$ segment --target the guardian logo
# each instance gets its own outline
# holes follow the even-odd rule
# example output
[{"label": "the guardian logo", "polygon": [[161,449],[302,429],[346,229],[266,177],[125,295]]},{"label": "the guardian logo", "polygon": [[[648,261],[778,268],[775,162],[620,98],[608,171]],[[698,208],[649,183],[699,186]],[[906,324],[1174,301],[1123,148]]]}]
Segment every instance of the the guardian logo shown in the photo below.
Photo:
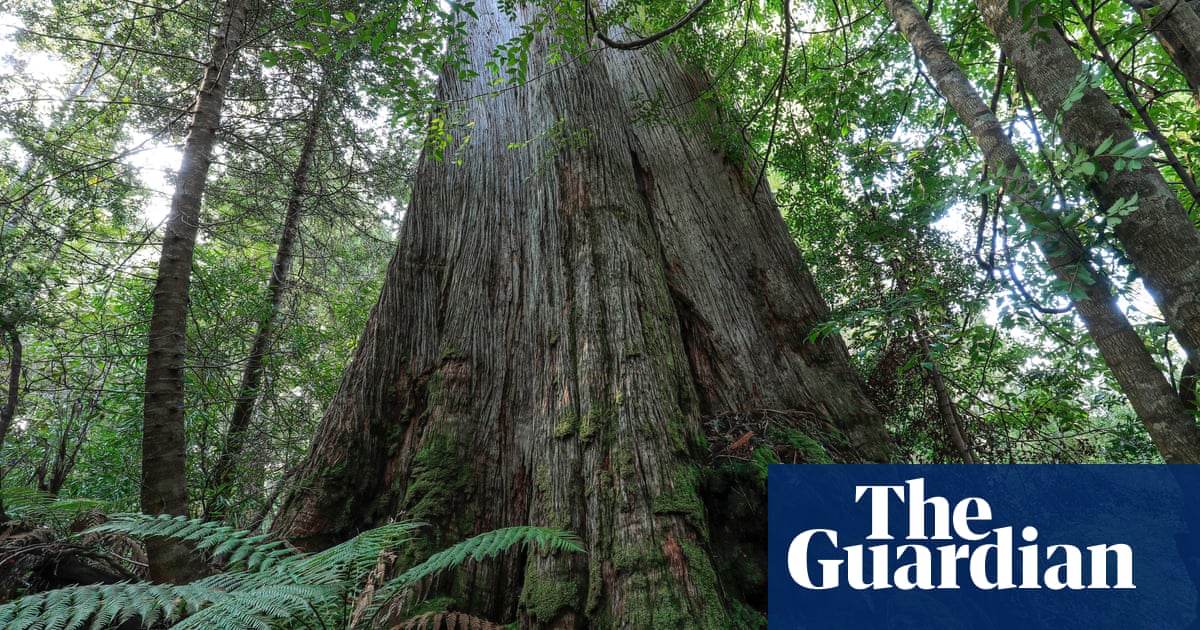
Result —
[{"label": "the guardian logo", "polygon": [[[832,529],[808,529],[793,537],[787,549],[787,570],[794,583],[808,590],[836,589],[845,585],[855,590],[950,590],[968,586],[984,590],[1026,589],[1075,590],[1136,589],[1133,579],[1134,550],[1125,543],[1101,543],[1085,546],[1042,543],[1037,527],[1028,524],[1015,533],[1013,526],[988,527],[993,517],[991,505],[982,497],[969,497],[952,504],[943,496],[926,496],[925,477],[906,480],[902,485],[855,485],[854,502],[867,505],[870,511],[869,534],[864,539],[880,544],[839,546],[839,531]],[[891,527],[893,510],[907,510],[907,528],[899,541]]]}]

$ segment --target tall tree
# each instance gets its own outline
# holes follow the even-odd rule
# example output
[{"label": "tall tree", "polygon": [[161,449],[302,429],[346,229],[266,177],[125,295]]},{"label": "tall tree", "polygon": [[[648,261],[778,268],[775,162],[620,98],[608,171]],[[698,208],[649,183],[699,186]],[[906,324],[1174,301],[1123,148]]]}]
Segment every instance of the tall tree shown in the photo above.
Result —
[{"label": "tall tree", "polygon": [[1154,168],[1133,169],[1139,163],[1108,152],[1104,148],[1135,140],[1134,132],[1103,91],[1091,85],[1079,59],[1057,30],[1045,25],[1045,15],[1028,2],[1009,3],[1002,0],[976,0],[986,23],[1047,117],[1061,122],[1060,131],[1064,143],[1095,161],[1097,172],[1088,184],[1099,204],[1113,214],[1114,232],[1135,267],[1145,281],[1174,335],[1190,357],[1200,357],[1200,236],[1191,219],[1159,171]]},{"label": "tall tree", "polygon": [[[765,186],[758,186],[739,137],[722,136],[721,114],[703,79],[664,50],[602,51],[565,63],[579,48],[544,27],[555,19],[534,6],[479,2],[467,29],[463,56],[480,75],[447,70],[438,84],[443,106],[432,120],[433,136],[418,167],[412,198],[383,290],[343,381],[275,523],[276,531],[308,546],[320,546],[401,513],[434,524],[437,536],[450,538],[512,524],[548,525],[577,531],[590,548],[586,559],[528,555],[473,568],[452,587],[464,606],[493,618],[547,627],[727,627],[729,600],[766,601],[713,571],[726,549],[711,544],[699,466],[706,459],[704,419],[771,408],[836,430],[864,460],[887,460],[891,444],[835,336],[810,343],[808,333],[828,313]],[[505,67],[530,81],[512,90],[491,87]],[[493,58],[493,50],[518,50],[524,37],[529,53]],[[762,571],[766,551],[760,545],[748,561]]]},{"label": "tall tree", "polygon": [[1200,104],[1200,18],[1193,2],[1186,0],[1126,0],[1127,4],[1136,9],[1149,23],[1147,27],[1155,36],[1185,78],[1193,93],[1193,98]]},{"label": "tall tree", "polygon": [[1032,228],[1031,234],[1052,270],[1069,290],[1072,301],[1103,357],[1166,460],[1172,463],[1200,463],[1200,431],[1193,417],[1184,407],[1147,350],[1143,341],[1118,306],[1110,285],[1079,240],[1049,209],[1051,205],[1030,177],[1030,173],[990,108],[977,93],[965,74],[946,49],[940,38],[910,0],[884,0],[901,31],[911,43],[944,96],[974,136],[986,161],[998,173],[1003,173],[1004,190],[1021,216]]},{"label": "tall tree", "polygon": [[[144,405],[141,506],[145,513],[188,515],[183,378],[188,298],[194,253],[199,226],[201,205],[230,75],[243,39],[249,0],[227,0],[209,60],[194,105],[170,211],[166,224],[153,297],[153,312],[150,325],[145,383],[146,393]],[[150,547],[151,574],[154,579],[168,579],[181,569],[186,560],[174,545]]]},{"label": "tall tree", "polygon": [[292,176],[286,211],[266,289],[266,309],[255,330],[249,355],[244,366],[228,429],[212,477],[213,493],[206,508],[208,515],[220,515],[231,494],[231,485],[234,481],[235,466],[245,447],[246,433],[250,427],[265,369],[264,362],[273,338],[284,295],[289,285],[295,245],[299,234],[305,204],[309,196],[308,178],[314,159],[318,137],[329,95],[324,78],[317,89],[305,126],[304,137]]}]

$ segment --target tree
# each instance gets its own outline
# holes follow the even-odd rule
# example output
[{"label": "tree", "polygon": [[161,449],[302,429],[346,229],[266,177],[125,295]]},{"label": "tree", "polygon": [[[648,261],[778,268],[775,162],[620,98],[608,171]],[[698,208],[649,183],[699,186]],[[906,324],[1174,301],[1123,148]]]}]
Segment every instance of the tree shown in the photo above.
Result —
[{"label": "tree", "polygon": [[[141,507],[147,514],[188,515],[183,377],[188,297],[194,252],[200,221],[200,210],[228,81],[244,35],[248,0],[228,0],[224,5],[224,13],[195,104],[163,241],[153,297],[153,312],[150,325],[145,383],[146,393],[144,406]],[[186,560],[175,544],[150,545],[151,575],[156,580],[170,578],[185,566]]]},{"label": "tree", "polygon": [[1143,341],[1118,307],[1109,282],[1094,264],[1078,236],[1065,227],[1061,219],[1047,210],[1052,206],[1030,178],[1029,170],[1004,132],[996,116],[978,94],[923,16],[909,0],[885,0],[901,31],[912,44],[950,104],[973,134],[985,158],[996,173],[1003,173],[1003,188],[1021,216],[1032,228],[1031,235],[1043,253],[1049,266],[1069,292],[1073,305],[1083,320],[1096,345],[1166,460],[1172,463],[1200,463],[1200,430],[1154,362]]},{"label": "tree", "polygon": [[1148,21],[1147,29],[1153,33],[1163,48],[1184,76],[1195,98],[1200,105],[1200,18],[1193,4],[1186,0],[1167,0],[1163,2],[1156,0],[1126,0],[1126,3],[1138,11],[1140,15]]},{"label": "tree", "polygon": [[251,349],[243,370],[226,437],[213,473],[214,494],[206,511],[211,515],[220,515],[229,499],[234,478],[235,463],[242,454],[265,370],[264,362],[275,332],[275,328],[285,292],[289,286],[295,244],[299,234],[304,205],[309,194],[308,179],[316,151],[317,138],[328,99],[328,89],[323,83],[314,96],[297,162],[292,174],[291,190],[288,197],[285,217],[267,284],[266,313],[258,322],[251,345]]},{"label": "tree", "polygon": [[[629,625],[635,627],[727,627],[732,608],[765,606],[763,538],[742,563],[760,572],[758,585],[720,581],[735,552],[714,542],[704,504],[724,505],[724,496],[704,496],[705,422],[781,409],[798,444],[831,429],[865,462],[889,459],[889,438],[850,367],[840,339],[809,335],[828,313],[765,186],[704,80],[665,50],[583,52],[579,25],[548,11],[505,5],[484,9],[467,25],[463,51],[468,67],[444,71],[438,86],[443,105],[435,115],[388,277],[351,363],[273,528],[304,546],[318,547],[400,514],[430,523],[444,539],[517,523],[559,527],[577,532],[590,550],[586,559],[527,554],[496,566],[475,565],[450,588],[467,609],[498,619],[549,627]],[[507,74],[529,81],[504,89],[492,87]]]},{"label": "tree", "polygon": [[1190,357],[1200,356],[1200,235],[1186,211],[1157,168],[1140,168],[1141,163],[1105,149],[1135,142],[1134,133],[1104,92],[1093,86],[1075,54],[1058,31],[1045,25],[1047,17],[1032,4],[1019,3],[1015,18],[1007,2],[976,0],[985,22],[1048,118],[1059,121],[1062,140],[1075,152],[1095,162],[1095,174],[1088,185],[1107,216],[1122,247],[1152,293],[1173,334]]}]

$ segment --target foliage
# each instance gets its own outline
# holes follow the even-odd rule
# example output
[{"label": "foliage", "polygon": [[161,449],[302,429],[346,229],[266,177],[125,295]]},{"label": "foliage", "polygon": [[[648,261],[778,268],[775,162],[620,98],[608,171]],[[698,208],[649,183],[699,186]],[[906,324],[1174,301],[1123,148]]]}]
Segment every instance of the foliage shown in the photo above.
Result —
[{"label": "foliage", "polygon": [[[0,608],[0,624],[13,630],[48,627],[70,630],[81,628],[100,629],[135,618],[145,627],[157,622],[171,623],[174,628],[229,628],[366,627],[381,608],[423,580],[452,569],[468,560],[482,561],[518,547],[533,546],[546,553],[584,551],[571,534],[543,528],[515,527],[484,533],[451,546],[393,578],[372,583],[377,567],[388,562],[391,551],[412,541],[421,523],[399,522],[372,529],[338,545],[316,553],[299,552],[282,541],[216,523],[178,517],[125,514],[84,534],[119,533],[144,537],[157,536],[185,541],[223,563],[224,571],[186,585],[135,583],[77,586],[25,596]],[[355,603],[361,610],[352,609],[347,602]]]}]

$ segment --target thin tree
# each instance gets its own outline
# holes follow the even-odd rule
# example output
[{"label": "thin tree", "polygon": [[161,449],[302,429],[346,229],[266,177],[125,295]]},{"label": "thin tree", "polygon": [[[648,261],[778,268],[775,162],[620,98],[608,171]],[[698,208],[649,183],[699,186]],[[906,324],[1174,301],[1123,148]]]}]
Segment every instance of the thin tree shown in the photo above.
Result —
[{"label": "thin tree", "polygon": [[[739,136],[728,136],[705,80],[664,50],[601,51],[558,65],[546,51],[573,49],[539,24],[550,18],[528,4],[509,9],[480,1],[468,26],[464,54],[479,77],[444,72],[438,87],[444,106],[433,118],[434,135],[417,168],[412,196],[385,285],[342,382],[273,528],[304,546],[320,546],[401,514],[433,524],[432,532],[446,539],[517,523],[558,527],[578,532],[590,551],[582,558],[523,555],[470,567],[450,588],[465,610],[534,627],[729,628],[728,609],[736,600],[763,607],[766,591],[755,592],[714,567],[731,566],[732,546],[712,543],[705,501],[728,510],[725,496],[707,493],[702,483],[706,420],[770,410],[835,430],[861,461],[888,459],[891,443],[836,337],[810,339],[812,329],[829,314],[766,187],[759,187]],[[496,91],[493,52],[531,34],[525,85]],[[765,549],[759,541],[735,561],[752,573],[765,570]]]},{"label": "thin tree", "polygon": [[[2,449],[14,420],[19,399],[22,364],[22,344],[19,331],[15,325],[11,325],[6,322],[0,322],[0,330],[9,340],[9,353],[7,374],[6,393],[3,404],[0,408],[0,449]],[[0,501],[0,522],[8,520],[4,510],[2,498]],[[3,479],[4,470],[0,470],[0,480]]]},{"label": "thin tree", "polygon": [[1183,75],[1192,91],[1194,99],[1200,104],[1200,17],[1192,3],[1185,0],[1124,0],[1127,4],[1137,10],[1142,17],[1148,22],[1147,29],[1154,34],[1162,47]]},{"label": "thin tree", "polygon": [[305,204],[309,199],[308,179],[313,164],[329,92],[324,82],[314,97],[305,127],[303,142],[291,178],[291,184],[284,221],[266,288],[266,310],[256,327],[249,354],[244,366],[227,433],[211,477],[212,488],[206,508],[207,516],[216,518],[225,512],[231,497],[237,463],[244,452],[247,434],[253,417],[265,368],[264,363],[274,336],[275,325],[289,284],[295,243],[299,235]]},{"label": "thin tree", "polygon": [[[227,0],[223,6],[223,15],[195,103],[163,240],[153,297],[153,309],[148,340],[143,429],[141,508],[148,514],[187,515],[189,507],[187,497],[184,392],[184,371],[187,308],[193,258],[200,220],[200,211],[213,149],[221,122],[222,109],[232,69],[243,40],[249,0]],[[169,579],[185,569],[187,558],[175,545],[149,544],[151,578],[157,580]]]},{"label": "thin tree", "polygon": [[[1024,85],[1030,90],[1047,117],[1060,123],[1060,135],[1069,148],[1087,153],[1097,166],[1097,175],[1087,182],[1098,203],[1110,213],[1116,213],[1114,233],[1149,289],[1173,334],[1190,357],[1200,357],[1200,235],[1187,212],[1157,168],[1133,169],[1121,156],[1102,152],[1102,148],[1136,140],[1134,132],[1103,91],[1090,85],[1081,63],[1058,31],[1041,25],[1042,12],[1025,2],[1011,3],[1004,0],[976,0],[986,25],[993,32]],[[1028,19],[1015,19],[1009,5],[1017,7],[1017,14]]]},{"label": "thin tree", "polygon": [[1031,226],[1031,235],[1053,272],[1071,291],[1071,300],[1110,369],[1165,460],[1171,463],[1200,463],[1200,430],[1147,350],[1143,341],[1120,309],[1108,280],[1093,263],[1078,237],[1046,209],[1050,207],[991,109],[976,91],[959,65],[949,54],[940,38],[910,0],[884,0],[900,30],[912,45],[942,94],[973,135],[986,161],[994,172],[1003,174],[1004,191],[1024,221]]}]

